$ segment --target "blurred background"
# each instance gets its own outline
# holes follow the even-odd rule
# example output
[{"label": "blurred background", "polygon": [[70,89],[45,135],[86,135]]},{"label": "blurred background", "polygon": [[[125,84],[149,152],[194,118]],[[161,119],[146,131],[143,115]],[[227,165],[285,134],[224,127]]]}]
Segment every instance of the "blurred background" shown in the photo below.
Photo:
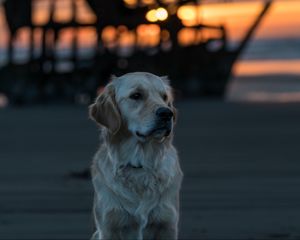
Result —
[{"label": "blurred background", "polygon": [[99,144],[97,127],[88,119],[87,107],[108,82],[112,74],[117,75],[133,71],[148,71],[162,76],[168,74],[175,92],[179,118],[176,128],[175,144],[178,148],[185,177],[182,190],[180,233],[180,239],[280,239],[285,240],[300,239],[300,165],[299,161],[300,117],[300,1],[295,0],[126,0],[0,0],[0,239],[89,239],[93,230],[91,210],[93,196],[89,172],[90,161]]}]

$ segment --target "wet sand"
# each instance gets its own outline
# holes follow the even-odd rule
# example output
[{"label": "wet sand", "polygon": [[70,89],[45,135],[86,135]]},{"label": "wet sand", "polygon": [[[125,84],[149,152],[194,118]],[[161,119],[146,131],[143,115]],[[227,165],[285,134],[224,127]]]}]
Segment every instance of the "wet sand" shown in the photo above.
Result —
[{"label": "wet sand", "polygon": [[[300,104],[238,104],[209,101],[187,101],[178,103],[179,119],[176,129],[175,143],[179,151],[182,167],[185,174],[181,197],[180,239],[237,239],[241,240],[256,239],[300,239],[300,163],[299,159],[300,125]],[[72,178],[69,173],[82,171],[90,165],[92,157],[97,148],[98,139],[96,126],[88,119],[86,108],[60,106],[58,107],[38,107],[18,109],[5,109],[0,111],[0,239],[88,239],[92,232],[92,190],[90,181],[83,178]]]}]

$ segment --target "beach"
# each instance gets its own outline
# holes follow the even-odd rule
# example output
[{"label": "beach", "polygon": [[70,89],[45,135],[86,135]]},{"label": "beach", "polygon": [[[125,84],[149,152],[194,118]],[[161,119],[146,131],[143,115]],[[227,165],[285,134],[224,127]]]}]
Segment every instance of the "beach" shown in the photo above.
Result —
[{"label": "beach", "polygon": [[[175,143],[179,153],[182,167],[185,174],[181,194],[180,239],[246,239],[300,239],[300,196],[299,192],[300,178],[299,146],[300,130],[300,113],[298,104],[276,104],[232,103],[217,101],[194,100],[178,102],[179,118],[176,128]],[[91,208],[92,208],[93,193],[90,179],[86,175],[85,170],[89,168],[93,156],[99,144],[98,137],[99,132],[93,122],[88,119],[87,107],[66,106],[40,106],[20,108],[8,108],[0,110],[0,157],[1,161],[0,176],[0,239],[87,239],[91,236],[93,229]]]}]

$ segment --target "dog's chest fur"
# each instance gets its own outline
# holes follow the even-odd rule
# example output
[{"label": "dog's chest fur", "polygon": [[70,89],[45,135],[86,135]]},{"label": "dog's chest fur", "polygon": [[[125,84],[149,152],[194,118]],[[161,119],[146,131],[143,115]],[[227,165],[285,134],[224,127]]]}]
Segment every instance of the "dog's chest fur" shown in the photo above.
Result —
[{"label": "dog's chest fur", "polygon": [[142,197],[146,194],[161,194],[168,183],[168,176],[164,176],[162,173],[146,170],[142,167],[140,168],[136,168],[128,164],[127,166],[120,168],[116,176],[116,180],[121,183],[123,187],[128,189],[132,191],[141,197]]},{"label": "dog's chest fur", "polygon": [[175,172],[176,154],[170,154],[170,148],[165,148],[163,144],[153,143],[145,146],[126,143],[127,149],[121,147],[119,152],[116,153],[119,160],[116,171],[115,180],[121,184],[125,188],[132,191],[140,196],[152,194],[161,194],[168,185],[173,177]]}]

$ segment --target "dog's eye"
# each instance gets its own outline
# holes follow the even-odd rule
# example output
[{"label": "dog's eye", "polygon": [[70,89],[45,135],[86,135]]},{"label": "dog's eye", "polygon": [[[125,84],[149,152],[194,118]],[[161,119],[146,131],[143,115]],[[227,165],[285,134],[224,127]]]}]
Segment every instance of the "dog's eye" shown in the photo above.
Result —
[{"label": "dog's eye", "polygon": [[142,94],[137,92],[138,93],[134,93],[130,95],[130,99],[137,100],[143,99],[142,98]]},{"label": "dog's eye", "polygon": [[165,93],[162,97],[164,101],[167,101],[168,97]]}]

